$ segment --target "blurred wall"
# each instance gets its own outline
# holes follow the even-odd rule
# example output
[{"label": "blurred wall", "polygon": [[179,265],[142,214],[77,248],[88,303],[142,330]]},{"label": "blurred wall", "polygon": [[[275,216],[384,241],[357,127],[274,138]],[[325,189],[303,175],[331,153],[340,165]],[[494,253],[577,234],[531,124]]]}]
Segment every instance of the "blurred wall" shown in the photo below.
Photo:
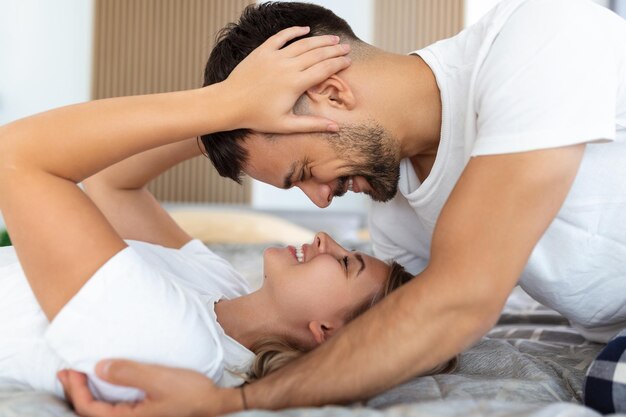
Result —
[{"label": "blurred wall", "polygon": [[[213,47],[216,33],[228,23],[239,18],[242,10],[255,0],[95,0],[94,13],[94,68],[92,82],[92,98],[96,99],[131,95],[160,93],[197,88],[202,85],[205,64],[208,56]],[[242,186],[229,179],[221,177],[206,158],[200,156],[177,165],[149,183],[149,189],[159,201],[178,203],[224,204],[250,205],[251,183],[245,179]]]},{"label": "blurred wall", "polygon": [[0,124],[63,105],[89,100],[90,96],[92,29],[92,0],[19,0],[15,1],[0,1]]},{"label": "blurred wall", "polygon": [[[89,100],[90,96],[92,28],[92,0],[16,0],[14,1],[0,1],[0,125],[36,113],[60,106]],[[0,227],[5,226],[0,212]]]}]

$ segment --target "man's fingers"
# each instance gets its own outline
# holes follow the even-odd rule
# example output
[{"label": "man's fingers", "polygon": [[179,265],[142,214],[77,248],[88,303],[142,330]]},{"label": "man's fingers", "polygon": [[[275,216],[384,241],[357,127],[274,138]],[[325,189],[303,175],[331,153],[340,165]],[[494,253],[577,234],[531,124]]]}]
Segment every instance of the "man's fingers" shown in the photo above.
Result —
[{"label": "man's fingers", "polygon": [[127,360],[106,360],[99,362],[96,366],[96,373],[99,377],[112,384],[127,386],[138,388],[152,395],[158,395],[160,387],[162,386],[163,375],[165,370],[170,369],[162,366],[145,364]]},{"label": "man's fingers", "polygon": [[57,373],[57,377],[61,383],[63,387],[64,395],[67,401],[71,404],[73,403],[71,395],[72,394],[70,390],[68,389],[70,388],[68,378],[68,372],[67,370],[63,370],[58,372]]},{"label": "man's fingers", "polygon": [[95,401],[87,385],[87,377],[82,373],[70,370],[71,371],[67,371],[66,378],[67,386],[65,391],[69,393],[69,399],[77,413],[83,417],[101,417],[108,416],[113,417],[113,406],[107,403]]},{"label": "man's fingers", "polygon": [[297,57],[309,51],[324,47],[338,44],[340,40],[339,36],[331,35],[320,35],[322,36],[317,36],[301,39],[284,48],[282,52],[288,57]]},{"label": "man's fingers", "polygon": [[346,55],[350,50],[350,44],[341,44],[339,45],[335,45],[318,48],[307,52],[296,58],[298,63],[298,67],[303,71],[317,64],[329,59]]},{"label": "man's fingers", "polygon": [[263,43],[261,47],[266,46],[271,48],[277,50],[283,47],[286,43],[295,38],[301,36],[305,35],[310,32],[310,27],[301,27],[295,26],[283,30],[277,33],[269,38]]},{"label": "man's fingers", "polygon": [[329,77],[346,68],[351,64],[350,58],[346,56],[342,56],[334,58],[327,59],[314,65],[302,72],[303,77],[302,79],[303,85],[301,86],[305,89],[310,88],[329,78]]}]

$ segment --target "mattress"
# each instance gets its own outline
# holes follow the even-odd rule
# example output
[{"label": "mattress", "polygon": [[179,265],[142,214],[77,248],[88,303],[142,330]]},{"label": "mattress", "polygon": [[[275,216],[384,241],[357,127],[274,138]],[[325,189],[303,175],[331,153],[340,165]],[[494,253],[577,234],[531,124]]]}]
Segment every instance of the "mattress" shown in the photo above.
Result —
[{"label": "mattress", "polygon": [[[516,417],[599,416],[596,412],[581,405],[583,382],[586,370],[603,345],[589,342],[576,332],[563,317],[531,299],[521,289],[516,288],[507,302],[497,325],[476,344],[460,355],[459,368],[451,374],[415,378],[363,402],[342,406],[329,406],[318,408],[304,408],[276,411],[252,410],[236,414],[238,416],[318,417],[335,416],[341,417],[358,416],[462,417],[470,416],[498,417],[503,416]],[[30,391],[10,381],[0,381],[0,417],[53,417],[76,416],[67,404],[45,393]],[[261,254],[266,245],[252,244],[234,245],[212,245],[211,249],[232,262],[255,286],[261,283]],[[355,244],[355,248],[368,250],[366,246]]]}]

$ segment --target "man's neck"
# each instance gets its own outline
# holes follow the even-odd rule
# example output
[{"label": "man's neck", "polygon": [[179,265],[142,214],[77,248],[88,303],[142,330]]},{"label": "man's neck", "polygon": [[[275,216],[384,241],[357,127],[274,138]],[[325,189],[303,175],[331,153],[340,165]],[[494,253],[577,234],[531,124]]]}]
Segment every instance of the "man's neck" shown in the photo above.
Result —
[{"label": "man's neck", "polygon": [[398,141],[400,146],[400,158],[406,158],[432,156],[436,154],[439,142],[441,129],[441,98],[434,74],[428,65],[419,56],[384,53],[373,59],[370,65],[371,80],[376,80],[376,93],[379,97],[375,110],[380,119]]}]

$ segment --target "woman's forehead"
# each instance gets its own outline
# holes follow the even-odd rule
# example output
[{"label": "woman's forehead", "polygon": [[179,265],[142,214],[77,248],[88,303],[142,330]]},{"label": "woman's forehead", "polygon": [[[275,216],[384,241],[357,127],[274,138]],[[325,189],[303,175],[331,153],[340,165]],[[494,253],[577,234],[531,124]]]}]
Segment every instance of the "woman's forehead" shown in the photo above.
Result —
[{"label": "woman's forehead", "polygon": [[390,266],[385,262],[373,256],[365,254],[362,254],[362,256],[367,268],[366,269],[368,273],[377,284],[384,284],[386,281],[390,271]]}]

